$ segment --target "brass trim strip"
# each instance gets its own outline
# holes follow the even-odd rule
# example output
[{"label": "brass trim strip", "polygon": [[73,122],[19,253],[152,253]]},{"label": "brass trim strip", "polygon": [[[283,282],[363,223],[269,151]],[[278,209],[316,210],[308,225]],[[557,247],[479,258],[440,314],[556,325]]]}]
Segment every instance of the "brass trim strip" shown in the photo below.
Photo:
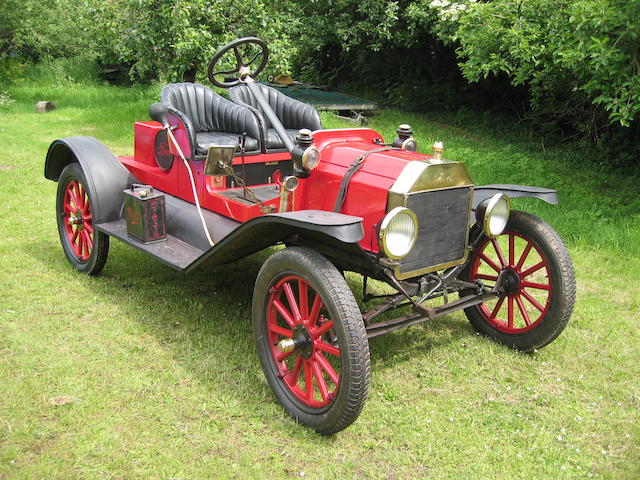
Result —
[{"label": "brass trim strip", "polygon": [[465,252],[462,258],[433,266],[428,267],[424,269],[408,272],[400,273],[400,265],[395,265],[393,271],[395,277],[399,280],[403,280],[419,276],[439,270],[444,269],[458,265],[462,264],[467,260],[468,256],[472,249],[468,246],[465,248]]}]

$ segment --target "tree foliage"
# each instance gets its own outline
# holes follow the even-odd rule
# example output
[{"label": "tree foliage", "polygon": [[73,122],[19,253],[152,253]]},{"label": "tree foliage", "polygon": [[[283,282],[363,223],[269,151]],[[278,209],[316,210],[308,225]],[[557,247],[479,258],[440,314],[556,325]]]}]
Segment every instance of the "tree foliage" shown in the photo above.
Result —
[{"label": "tree foliage", "polygon": [[296,17],[287,13],[277,13],[278,4],[259,0],[232,2],[217,0],[114,0],[107,2],[92,0],[88,13],[102,28],[95,32],[102,47],[98,54],[104,62],[127,64],[132,79],[145,80],[158,78],[176,79],[189,70],[200,67],[201,73],[205,68],[209,59],[219,46],[239,36],[259,35],[268,43],[272,52],[271,65],[277,68],[289,69],[289,61],[293,48],[290,33],[297,22]]},{"label": "tree foliage", "polygon": [[640,0],[237,0],[6,0],[0,14],[0,68],[7,70],[7,57],[31,60],[82,54],[103,64],[125,69],[133,81],[175,80],[196,68],[202,77],[211,54],[225,42],[240,36],[257,35],[266,40],[272,52],[271,73],[296,72],[299,77],[316,83],[352,84],[355,89],[372,89],[387,101],[419,109],[443,106],[529,105],[519,113],[597,140],[613,126],[633,126],[638,133],[640,109]]},{"label": "tree foliage", "polygon": [[547,108],[556,116],[573,118],[587,127],[592,127],[587,116],[597,117],[604,109],[610,121],[627,127],[640,113],[640,0],[502,0],[484,3],[472,1],[461,2],[435,1],[429,5],[438,9],[442,25],[438,32],[441,38],[457,46],[461,69],[466,78],[473,81],[501,72],[506,73],[514,85],[529,86],[533,108]]}]

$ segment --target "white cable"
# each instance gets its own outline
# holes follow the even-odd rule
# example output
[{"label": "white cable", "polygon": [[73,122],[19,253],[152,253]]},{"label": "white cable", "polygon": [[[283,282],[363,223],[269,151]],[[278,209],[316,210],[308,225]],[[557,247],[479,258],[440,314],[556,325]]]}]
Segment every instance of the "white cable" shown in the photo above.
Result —
[{"label": "white cable", "polygon": [[167,128],[166,130],[174,145],[185,165],[189,174],[190,179],[196,207],[202,223],[204,231],[210,245],[214,247],[214,243],[211,238],[203,216],[201,208],[199,202],[194,179],[192,171],[189,164],[184,155],[170,128]]}]

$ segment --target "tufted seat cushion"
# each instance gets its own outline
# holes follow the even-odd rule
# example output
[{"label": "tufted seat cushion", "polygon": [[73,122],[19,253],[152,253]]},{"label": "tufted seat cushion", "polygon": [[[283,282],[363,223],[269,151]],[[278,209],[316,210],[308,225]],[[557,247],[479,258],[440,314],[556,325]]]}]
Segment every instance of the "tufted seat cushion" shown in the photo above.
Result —
[{"label": "tufted seat cushion", "polygon": [[[274,128],[268,128],[266,136],[266,145],[271,149],[282,149],[286,146],[277,133]],[[298,132],[298,129],[284,129],[293,142],[295,142],[295,138]]]},{"label": "tufted seat cushion", "polygon": [[[294,139],[299,129],[307,128],[313,131],[322,128],[318,112],[311,106],[287,96],[275,89],[266,85],[259,85],[263,95],[283,125],[290,137]],[[261,131],[261,138],[266,149],[281,149],[285,147],[284,142],[280,138],[246,85],[242,84],[229,89],[229,97],[234,103],[251,109],[259,120]]]},{"label": "tufted seat cushion", "polygon": [[183,122],[191,140],[192,150],[198,154],[206,154],[209,146],[213,144],[224,145],[234,145],[239,150],[239,138],[243,133],[247,134],[245,145],[246,151],[260,151],[261,128],[253,112],[247,107],[230,102],[207,87],[196,83],[175,83],[164,86],[160,94],[162,103]]},{"label": "tufted seat cushion", "polygon": [[[239,152],[240,135],[236,134],[221,132],[201,132],[195,134],[196,140],[196,150],[198,154],[206,154],[210,145],[234,145]],[[245,150],[248,152],[258,151],[260,147],[257,139],[247,136],[245,140]]]}]

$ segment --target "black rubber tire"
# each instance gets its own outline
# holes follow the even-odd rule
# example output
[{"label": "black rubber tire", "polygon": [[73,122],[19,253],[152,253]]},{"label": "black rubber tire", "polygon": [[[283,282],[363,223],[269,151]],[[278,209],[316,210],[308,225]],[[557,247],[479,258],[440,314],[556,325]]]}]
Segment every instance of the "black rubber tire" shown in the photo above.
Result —
[{"label": "black rubber tire", "polygon": [[75,269],[82,273],[92,276],[97,275],[103,268],[107,259],[109,248],[109,236],[101,232],[95,231],[93,239],[93,248],[88,259],[84,261],[77,257],[73,251],[69,240],[65,231],[65,225],[66,217],[63,206],[65,192],[69,183],[75,180],[83,185],[88,194],[90,207],[93,213],[93,193],[87,186],[86,178],[82,169],[78,163],[71,163],[64,168],[59,178],[58,183],[56,205],[56,215],[59,235],[63,250],[68,261]]},{"label": "black rubber tire", "polygon": [[[300,423],[322,434],[329,435],[345,429],[357,419],[367,398],[370,375],[369,347],[362,316],[352,292],[344,279],[333,264],[315,251],[298,247],[291,247],[274,253],[263,265],[256,280],[252,306],[254,338],[258,355],[268,382],[276,398],[288,413]],[[334,331],[339,343],[341,368],[340,383],[336,396],[326,407],[314,409],[304,404],[294,397],[277,373],[275,361],[271,353],[267,331],[267,310],[270,290],[277,281],[291,274],[301,277],[311,285],[321,296],[334,324]]]},{"label": "black rubber tire", "polygon": [[[543,253],[549,264],[549,271],[552,288],[548,311],[535,327],[523,333],[509,333],[501,331],[486,321],[480,312],[479,306],[470,307],[464,310],[468,319],[477,332],[507,346],[521,351],[528,352],[544,347],[558,337],[569,321],[575,301],[576,287],[574,270],[567,249],[559,236],[552,227],[541,219],[531,214],[520,211],[512,211],[505,231],[519,233],[535,244]],[[465,280],[469,280],[469,266],[459,276]],[[479,229],[474,229],[472,235],[479,235]]]}]

